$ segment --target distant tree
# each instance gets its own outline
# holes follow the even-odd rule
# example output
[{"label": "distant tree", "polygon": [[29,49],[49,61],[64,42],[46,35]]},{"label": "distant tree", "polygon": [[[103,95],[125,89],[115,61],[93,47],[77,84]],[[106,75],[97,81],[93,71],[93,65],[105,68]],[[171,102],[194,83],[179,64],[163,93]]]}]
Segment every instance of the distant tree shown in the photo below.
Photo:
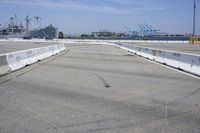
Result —
[{"label": "distant tree", "polygon": [[59,32],[58,34],[58,38],[61,39],[65,38],[64,37],[64,33],[63,32]]}]

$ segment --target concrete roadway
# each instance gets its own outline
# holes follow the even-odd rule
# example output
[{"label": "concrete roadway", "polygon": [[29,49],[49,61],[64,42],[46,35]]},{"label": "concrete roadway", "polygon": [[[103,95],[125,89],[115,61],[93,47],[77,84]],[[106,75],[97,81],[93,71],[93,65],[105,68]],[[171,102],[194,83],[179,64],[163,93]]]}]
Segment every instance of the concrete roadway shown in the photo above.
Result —
[{"label": "concrete roadway", "polygon": [[76,45],[66,45],[68,51],[40,62],[21,70],[0,78],[0,133],[93,133],[183,133],[200,133],[200,80],[184,74],[142,59],[112,46],[96,45]]},{"label": "concrete roadway", "polygon": [[[169,44],[163,43],[134,43],[135,44],[134,45],[146,47],[159,49],[166,50],[177,51],[187,53],[196,54],[200,55],[200,44],[198,45],[181,44],[175,43],[170,44],[169,42]],[[127,43],[129,44],[133,44],[133,43]]]}]

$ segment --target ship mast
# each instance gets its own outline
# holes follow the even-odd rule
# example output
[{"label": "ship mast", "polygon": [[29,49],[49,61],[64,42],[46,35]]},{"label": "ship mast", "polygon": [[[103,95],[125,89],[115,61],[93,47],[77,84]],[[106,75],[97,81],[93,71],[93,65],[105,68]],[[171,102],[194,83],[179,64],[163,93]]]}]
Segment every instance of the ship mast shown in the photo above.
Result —
[{"label": "ship mast", "polygon": [[10,19],[10,23],[11,33],[15,32],[14,31],[14,18],[12,16]]},{"label": "ship mast", "polygon": [[25,27],[26,25],[25,29],[26,27],[26,32],[30,31],[29,30],[29,28],[30,20],[28,16],[26,16],[25,20],[26,22],[26,23]]}]

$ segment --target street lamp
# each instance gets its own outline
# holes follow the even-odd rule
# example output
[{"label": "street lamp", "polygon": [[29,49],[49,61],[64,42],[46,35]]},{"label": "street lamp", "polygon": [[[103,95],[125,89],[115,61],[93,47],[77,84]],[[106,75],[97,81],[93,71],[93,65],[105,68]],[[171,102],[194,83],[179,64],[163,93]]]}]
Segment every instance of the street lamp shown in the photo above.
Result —
[{"label": "street lamp", "polygon": [[194,5],[193,18],[193,37],[195,37],[195,36],[196,32],[195,34],[196,21],[196,0],[194,0]]}]

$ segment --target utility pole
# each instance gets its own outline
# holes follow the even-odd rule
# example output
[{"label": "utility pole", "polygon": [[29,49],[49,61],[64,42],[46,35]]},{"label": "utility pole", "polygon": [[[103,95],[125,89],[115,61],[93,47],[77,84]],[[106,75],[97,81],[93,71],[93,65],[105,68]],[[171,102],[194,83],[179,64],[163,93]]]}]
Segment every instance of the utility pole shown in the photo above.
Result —
[{"label": "utility pole", "polygon": [[193,18],[193,37],[195,37],[195,36],[196,32],[195,34],[196,22],[196,0],[194,0],[194,5]]}]

